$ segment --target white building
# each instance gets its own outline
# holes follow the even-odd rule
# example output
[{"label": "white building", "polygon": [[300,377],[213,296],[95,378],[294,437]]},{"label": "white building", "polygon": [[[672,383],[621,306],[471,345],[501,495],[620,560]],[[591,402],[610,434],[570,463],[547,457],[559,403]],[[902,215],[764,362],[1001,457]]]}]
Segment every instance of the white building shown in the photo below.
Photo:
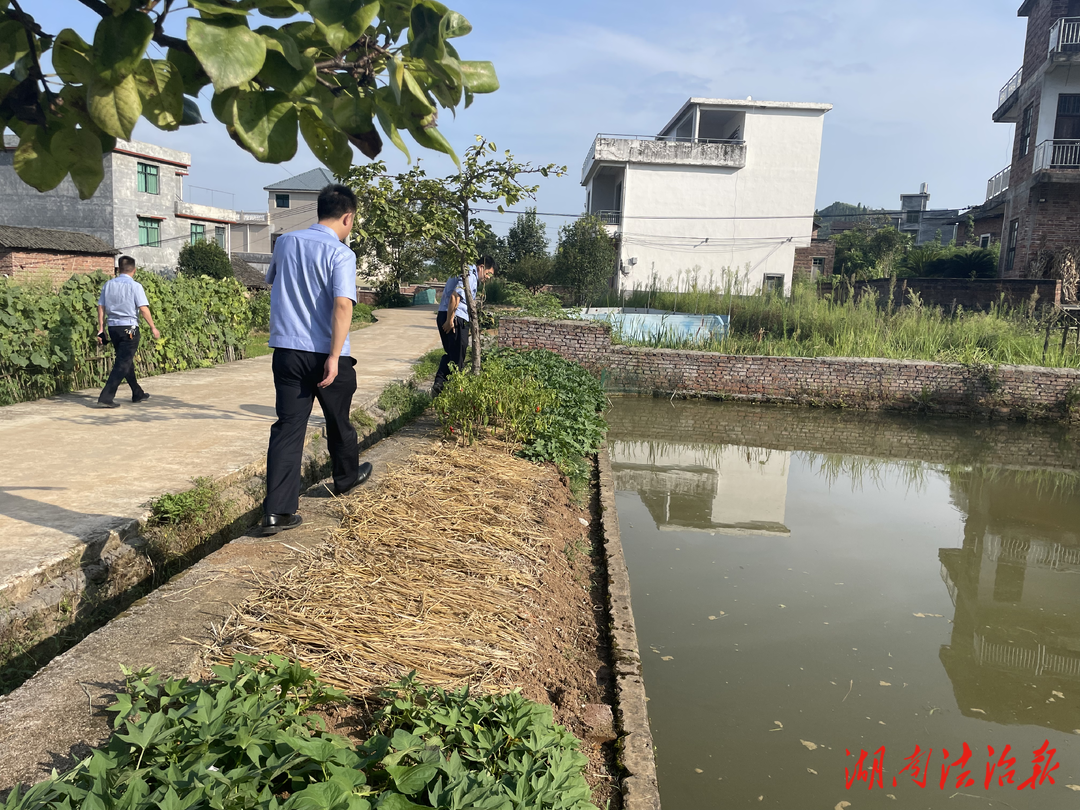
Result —
[{"label": "white building", "polygon": [[185,202],[183,185],[191,164],[190,154],[143,142],[118,140],[115,149],[103,157],[104,178],[95,195],[88,200],[81,200],[71,178],[66,178],[54,189],[43,194],[21,181],[14,171],[13,156],[19,139],[5,133],[0,160],[0,224],[26,227],[50,227],[91,234],[122,253],[133,256],[139,266],[160,273],[170,273],[175,270],[180,250],[185,244],[202,239],[218,242],[226,251],[230,250],[230,227],[237,217],[236,211]]},{"label": "white building", "polygon": [[699,284],[733,288],[745,294],[766,288],[790,290],[796,248],[811,244],[824,115],[833,107],[828,104],[690,98],[657,136],[598,135],[584,164],[581,183],[586,187],[586,210],[602,217],[621,238],[616,288],[621,291],[657,286],[667,289],[686,289],[696,273]]}]

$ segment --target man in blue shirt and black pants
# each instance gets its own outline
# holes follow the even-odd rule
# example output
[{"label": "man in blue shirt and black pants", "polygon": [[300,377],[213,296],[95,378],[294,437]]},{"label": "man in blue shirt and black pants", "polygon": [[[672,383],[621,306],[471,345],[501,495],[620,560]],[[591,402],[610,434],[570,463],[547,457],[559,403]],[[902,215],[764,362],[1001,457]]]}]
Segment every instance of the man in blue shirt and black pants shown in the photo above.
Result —
[{"label": "man in blue shirt and black pants", "polygon": [[[444,352],[435,376],[432,392],[433,398],[441,392],[450,373],[450,364],[454,364],[459,370],[464,369],[469,342],[470,319],[461,276],[453,276],[445,283],[436,320]],[[495,262],[487,255],[480,258],[475,269],[467,273],[467,284],[475,302],[478,280],[485,281],[494,274]]]},{"label": "man in blue shirt and black pants", "polygon": [[271,286],[270,347],[274,349],[272,364],[276,394],[276,423],[272,426],[267,457],[266,493],[262,531],[266,536],[301,525],[298,509],[304,439],[314,399],[318,399],[326,420],[326,435],[331,461],[335,494],[343,494],[369,478],[372,468],[369,463],[359,464],[357,434],[350,421],[351,402],[357,386],[354,361],[350,355],[349,333],[356,296],[356,256],[344,243],[353,228],[358,199],[350,188],[332,183],[320,191],[317,202],[318,222],[307,229],[284,234],[276,240],[266,280]]},{"label": "man in blue shirt and black pants", "polygon": [[[119,274],[104,285],[98,301],[98,343],[112,342],[115,350],[115,361],[109,377],[98,398],[98,404],[105,408],[116,408],[115,396],[122,381],[127,380],[132,392],[132,403],[138,403],[149,399],[150,395],[143,390],[136,378],[134,359],[140,342],[139,319],[140,313],[150,326],[155,339],[160,339],[160,333],[154,324],[145,290],[134,278],[136,264],[133,258],[125,255],[120,257],[118,264]],[[108,331],[106,336],[106,318]]]}]

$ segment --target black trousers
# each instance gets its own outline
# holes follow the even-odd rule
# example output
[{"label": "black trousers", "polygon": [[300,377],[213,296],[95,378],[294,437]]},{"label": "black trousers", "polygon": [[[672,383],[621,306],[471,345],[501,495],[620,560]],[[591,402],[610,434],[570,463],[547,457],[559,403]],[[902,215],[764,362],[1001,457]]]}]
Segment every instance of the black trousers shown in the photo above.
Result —
[{"label": "black trousers", "polygon": [[433,392],[436,396],[441,392],[450,373],[450,363],[455,364],[458,369],[464,369],[469,342],[469,321],[458,317],[454,317],[454,328],[448,333],[443,331],[442,327],[446,322],[448,316],[446,312],[439,312],[436,320],[444,352],[434,379]]},{"label": "black trousers", "polygon": [[136,379],[134,359],[140,342],[140,333],[137,327],[133,328],[132,337],[128,335],[129,327],[108,326],[109,339],[115,348],[115,360],[108,379],[98,398],[99,402],[112,403],[122,381],[126,380],[131,388],[133,398],[142,394],[143,390]]},{"label": "black trousers", "polygon": [[314,400],[318,399],[326,420],[326,436],[332,463],[333,482],[341,491],[353,485],[357,479],[359,467],[357,434],[350,421],[351,404],[356,388],[355,360],[345,356],[340,357],[337,378],[326,388],[319,388],[318,383],[323,379],[326,354],[279,348],[274,350],[272,363],[276,396],[276,410],[277,420],[271,429],[267,458],[267,491],[264,506],[265,514],[292,514],[297,511],[301,480],[301,469],[305,435]]}]

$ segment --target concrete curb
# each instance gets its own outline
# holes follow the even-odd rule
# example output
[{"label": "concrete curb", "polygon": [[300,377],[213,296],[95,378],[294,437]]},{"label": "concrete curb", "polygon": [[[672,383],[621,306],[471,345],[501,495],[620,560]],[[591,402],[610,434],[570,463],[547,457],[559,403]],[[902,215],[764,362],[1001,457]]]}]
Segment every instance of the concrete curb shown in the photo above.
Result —
[{"label": "concrete curb", "polygon": [[608,583],[609,616],[611,625],[612,660],[616,684],[617,712],[618,724],[621,735],[618,742],[621,764],[626,774],[621,783],[625,810],[660,810],[660,798],[657,780],[653,741],[649,724],[645,687],[641,672],[641,662],[630,597],[630,581],[623,551],[615,502],[615,489],[609,454],[606,447],[599,450],[597,456],[600,492],[600,518],[602,523]]}]

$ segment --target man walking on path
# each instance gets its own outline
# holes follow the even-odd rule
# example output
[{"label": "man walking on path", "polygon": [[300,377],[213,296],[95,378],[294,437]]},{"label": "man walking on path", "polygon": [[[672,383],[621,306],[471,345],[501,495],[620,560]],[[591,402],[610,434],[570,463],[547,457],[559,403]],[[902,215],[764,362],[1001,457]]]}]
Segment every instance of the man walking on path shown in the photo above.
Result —
[{"label": "man walking on path", "polygon": [[272,285],[269,346],[274,349],[272,364],[276,394],[277,421],[272,425],[267,456],[266,497],[264,502],[263,535],[270,535],[302,524],[298,509],[304,439],[314,399],[318,399],[326,420],[326,435],[331,459],[335,494],[343,494],[367,479],[372,471],[370,463],[359,464],[357,434],[350,421],[351,402],[357,386],[354,361],[350,355],[349,333],[356,296],[356,256],[343,242],[352,230],[357,204],[355,194],[346,186],[331,184],[321,190],[317,202],[318,223],[305,230],[286,233],[277,239],[265,281]]},{"label": "man walking on path", "polygon": [[115,396],[122,381],[126,380],[131,388],[133,404],[148,400],[150,395],[143,390],[136,378],[134,360],[140,341],[139,314],[145,319],[156,339],[160,339],[160,333],[153,322],[144,288],[133,278],[136,267],[134,258],[125,255],[120,257],[118,264],[119,274],[104,285],[98,301],[98,342],[103,345],[106,341],[106,317],[108,330],[107,340],[112,342],[115,349],[115,361],[109,377],[98,398],[99,405],[106,408],[116,408]]},{"label": "man walking on path", "polygon": [[[464,369],[469,342],[469,315],[461,276],[450,277],[444,287],[436,320],[444,352],[434,379],[432,395],[437,396],[441,392],[450,373],[450,364],[453,363],[459,370]],[[467,279],[470,291],[475,301],[478,280],[485,281],[494,274],[495,264],[491,257],[485,255],[480,258],[475,269],[469,271]]]}]

